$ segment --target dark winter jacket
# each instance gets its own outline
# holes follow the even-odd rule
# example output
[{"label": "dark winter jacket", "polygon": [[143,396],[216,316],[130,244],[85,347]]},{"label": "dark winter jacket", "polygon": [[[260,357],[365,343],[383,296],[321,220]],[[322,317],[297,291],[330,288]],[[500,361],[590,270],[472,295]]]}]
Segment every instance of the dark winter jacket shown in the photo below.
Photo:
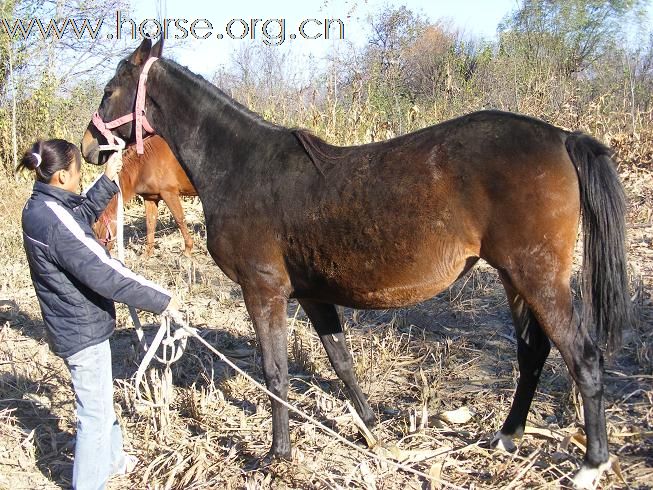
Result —
[{"label": "dark winter jacket", "polygon": [[41,182],[35,182],[32,195],[25,205],[22,216],[23,239],[33,283],[40,305],[50,347],[57,355],[66,358],[85,348],[106,340],[115,329],[115,311],[113,301],[121,302],[137,308],[157,313],[164,311],[172,295],[162,288],[129,270],[119,261],[111,258],[94,236],[91,227],[101,214],[111,198],[118,190],[118,186],[103,175],[84,197]]}]

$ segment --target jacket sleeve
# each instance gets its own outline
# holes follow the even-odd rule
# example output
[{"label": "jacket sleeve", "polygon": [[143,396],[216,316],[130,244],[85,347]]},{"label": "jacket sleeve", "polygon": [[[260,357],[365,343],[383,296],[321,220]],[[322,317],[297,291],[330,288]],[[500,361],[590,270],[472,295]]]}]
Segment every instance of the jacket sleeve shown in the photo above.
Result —
[{"label": "jacket sleeve", "polygon": [[103,173],[92,186],[86,192],[86,198],[83,203],[73,209],[73,212],[80,214],[91,226],[97,221],[107,206],[112,197],[119,191],[118,185]]},{"label": "jacket sleeve", "polygon": [[46,203],[56,215],[57,222],[48,241],[50,245],[49,249],[52,260],[82,283],[100,295],[136,308],[156,313],[163,313],[173,295],[163,288],[126,268],[121,262],[110,257],[101,245],[91,235],[86,233],[69,213],[57,203]]}]

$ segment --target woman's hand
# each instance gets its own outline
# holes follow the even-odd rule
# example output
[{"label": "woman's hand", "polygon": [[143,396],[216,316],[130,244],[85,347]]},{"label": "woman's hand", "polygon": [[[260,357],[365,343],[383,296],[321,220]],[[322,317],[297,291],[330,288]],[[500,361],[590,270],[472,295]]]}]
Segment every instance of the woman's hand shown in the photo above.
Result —
[{"label": "woman's hand", "polygon": [[184,318],[180,310],[182,306],[177,296],[172,296],[166,308],[163,313],[169,315],[171,318],[179,323],[183,322]]},{"label": "woman's hand", "polygon": [[111,180],[115,180],[115,178],[122,168],[122,151],[117,151],[112,153],[108,160],[106,164],[105,171],[105,175]]}]

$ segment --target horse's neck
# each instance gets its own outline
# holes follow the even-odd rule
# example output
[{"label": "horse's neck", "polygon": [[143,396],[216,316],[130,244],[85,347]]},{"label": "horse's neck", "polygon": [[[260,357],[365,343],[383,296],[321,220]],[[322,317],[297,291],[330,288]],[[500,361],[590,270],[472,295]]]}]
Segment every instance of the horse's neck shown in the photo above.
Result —
[{"label": "horse's neck", "polygon": [[115,222],[117,215],[117,210],[118,200],[117,195],[111,199],[100,217],[97,221],[95,227],[98,234],[98,238],[103,238],[103,236],[106,231],[107,222]]},{"label": "horse's neck", "polygon": [[134,152],[133,152],[123,157],[123,167],[119,175],[120,187],[123,196],[123,200],[125,203],[131,200],[136,195],[136,185],[139,179],[141,166],[138,155]]},{"label": "horse's neck", "polygon": [[222,176],[241,170],[245,165],[267,164],[279,140],[285,129],[264,121],[200,77],[167,60],[161,60],[154,64],[148,79],[148,94],[151,104],[148,110],[156,130],[166,141],[201,197],[216,193]]}]

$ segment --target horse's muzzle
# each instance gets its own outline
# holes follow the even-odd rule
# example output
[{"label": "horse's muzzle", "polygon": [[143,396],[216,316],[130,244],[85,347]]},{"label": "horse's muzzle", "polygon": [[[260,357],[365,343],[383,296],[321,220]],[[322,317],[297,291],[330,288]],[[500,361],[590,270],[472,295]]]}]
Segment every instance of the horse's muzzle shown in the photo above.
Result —
[{"label": "horse's muzzle", "polygon": [[93,165],[101,165],[105,163],[107,156],[102,156],[99,147],[99,142],[97,138],[93,133],[92,128],[87,128],[81,141],[81,153],[84,160]]}]

